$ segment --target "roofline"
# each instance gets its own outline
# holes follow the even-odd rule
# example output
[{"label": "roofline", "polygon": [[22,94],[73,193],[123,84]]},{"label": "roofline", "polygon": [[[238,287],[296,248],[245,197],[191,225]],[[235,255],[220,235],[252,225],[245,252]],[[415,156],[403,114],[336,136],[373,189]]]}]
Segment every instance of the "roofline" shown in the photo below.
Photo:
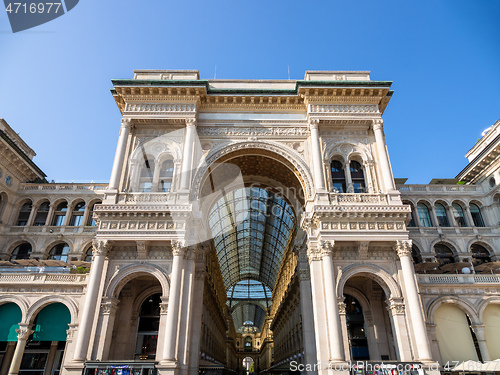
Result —
[{"label": "roofline", "polygon": [[0,137],[3,139],[22,157],[35,172],[39,174],[41,178],[43,178],[47,177],[47,176],[18,146],[1,130],[0,131]]},{"label": "roofline", "polygon": [[473,160],[469,162],[465,168],[460,172],[457,174],[456,178],[462,181],[462,176],[463,178],[466,173],[467,175],[467,171],[473,167],[473,164],[475,164],[488,152],[497,145],[498,141],[500,141],[500,134],[499,134],[490,142],[488,146],[479,153]]}]

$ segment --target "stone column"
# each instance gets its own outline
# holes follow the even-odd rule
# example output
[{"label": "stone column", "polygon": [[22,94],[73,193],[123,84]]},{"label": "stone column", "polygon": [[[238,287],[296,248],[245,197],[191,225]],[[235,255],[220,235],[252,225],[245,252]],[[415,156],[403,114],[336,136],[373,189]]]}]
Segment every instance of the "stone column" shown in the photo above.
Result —
[{"label": "stone column", "polygon": [[[313,317],[313,312],[311,286],[311,277],[309,267],[307,263],[307,256],[305,247],[301,246],[295,246],[294,251],[296,253],[298,260],[298,268],[300,287],[300,304],[302,319],[302,326],[304,357],[304,363],[317,363],[316,355],[314,325],[314,320],[308,317]],[[318,373],[315,371],[310,371],[311,374]]]},{"label": "stone column", "polygon": [[392,298],[387,301],[387,308],[391,322],[393,333],[393,339],[395,343],[397,358],[398,361],[402,362],[406,362],[412,360],[409,345],[407,329],[405,319],[405,306],[402,301]]},{"label": "stone column", "polygon": [[437,218],[436,211],[434,206],[430,206],[429,209],[430,217],[431,215],[432,226],[436,227],[440,227],[439,222]]},{"label": "stone column", "polygon": [[403,280],[406,293],[406,305],[411,318],[412,327],[415,339],[415,346],[417,350],[419,360],[424,361],[432,361],[432,357],[427,335],[425,321],[418,293],[418,288],[415,279],[415,274],[411,257],[412,240],[407,240],[405,241],[397,241],[397,253],[400,259]]},{"label": "stone column", "polygon": [[122,118],[120,132],[117,146],[111,175],[110,180],[108,187],[109,190],[117,190],[119,185],[120,175],[123,165],[127,143],[128,138],[130,131],[132,120],[128,118]]},{"label": "stone column", "polygon": [[489,352],[489,351],[486,340],[485,333],[485,326],[483,325],[472,325],[471,327],[475,334],[477,339],[483,363],[484,362],[493,360],[492,359]]},{"label": "stone column", "polygon": [[[204,245],[196,255],[194,274],[193,291],[192,300],[193,298],[191,317],[191,328],[190,335],[191,339],[190,350],[190,354],[188,372],[189,375],[198,375],[199,361],[200,344],[201,330],[203,309],[203,305],[201,302],[203,298],[205,278],[205,252],[209,250],[208,246]],[[230,363],[227,364],[229,367]]]},{"label": "stone column", "polygon": [[321,148],[319,132],[319,120],[310,120],[309,123],[311,141],[314,177],[315,180],[316,190],[325,190],[324,174],[323,165],[323,160],[321,152]]},{"label": "stone column", "polygon": [[93,327],[95,310],[97,306],[97,302],[99,298],[99,291],[102,278],[105,260],[109,247],[109,241],[94,239],[93,242],[93,259],[88,282],[83,309],[81,313],[80,322],[75,347],[73,360],[76,362],[83,362],[86,360],[90,336],[92,332]]},{"label": "stone column", "polygon": [[178,346],[179,348],[178,359],[181,369],[187,367],[189,362],[190,342],[191,320],[192,304],[194,263],[195,251],[193,247],[188,247],[184,253],[183,268],[183,276],[179,322],[178,320],[179,330],[179,342]]},{"label": "stone column", "polygon": [[[309,241],[307,247],[307,255],[309,263],[310,272],[314,328],[315,329],[316,353],[317,361],[321,363],[325,363],[329,361],[329,338],[327,332],[327,325],[326,306],[323,277],[321,252],[315,242]],[[323,365],[323,367],[319,368],[319,374],[326,374],[327,372]]]},{"label": "stone column", "polygon": [[465,205],[463,208],[464,212],[465,210],[466,223],[469,227],[475,227],[475,224],[473,219],[468,205]]},{"label": "stone column", "polygon": [[321,246],[322,254],[322,265],[324,277],[324,282],[326,305],[328,325],[328,331],[330,346],[330,360],[333,362],[340,362],[344,361],[343,339],[340,327],[340,319],[337,302],[336,285],[333,267],[332,252],[333,254],[333,243],[322,242]]},{"label": "stone column", "polygon": [[384,134],[383,129],[383,119],[373,119],[373,130],[375,137],[379,164],[382,175],[383,184],[386,191],[391,191],[395,190],[394,182],[391,170],[389,158]]},{"label": "stone column", "polygon": [[373,161],[368,161],[368,160],[363,162],[365,181],[368,193],[375,193],[374,186],[375,186],[374,182],[374,178],[371,171]]},{"label": "stone column", "polygon": [[34,331],[32,330],[30,325],[26,324],[19,324],[20,329],[15,329],[18,335],[18,339],[8,374],[11,375],[18,375],[19,371],[26,344],[29,337]]},{"label": "stone column", "polygon": [[376,360],[381,360],[381,356],[379,351],[379,347],[377,343],[376,333],[374,326],[374,320],[371,311],[364,311],[365,324],[365,328],[366,332],[365,332],[369,345],[369,351],[371,359]]},{"label": "stone column", "polygon": [[183,155],[181,176],[180,183],[180,190],[189,190],[192,165],[194,148],[194,141],[196,134],[196,118],[187,118],[186,121],[186,132],[184,145],[183,150]]},{"label": "stone column", "polygon": [[15,350],[16,344],[16,342],[12,341],[13,342],[8,342],[7,345],[3,361],[0,370],[0,375],[7,375]]},{"label": "stone column", "polygon": [[344,170],[346,179],[347,189],[347,193],[353,193],[354,191],[351,173],[350,170],[350,163],[351,162],[347,161],[346,162],[344,165]]},{"label": "stone column", "polygon": [[347,324],[346,311],[346,305],[344,301],[344,297],[343,296],[338,298],[338,307],[341,325],[342,334],[344,347],[344,357],[347,362],[351,361],[351,357],[349,340]]},{"label": "stone column", "polygon": [[99,341],[97,353],[97,360],[104,361],[108,360],[109,353],[111,342],[110,338],[112,337],[114,324],[118,308],[119,300],[115,298],[106,298],[102,300],[101,307],[101,317],[102,321],[101,328],[99,338],[98,336]]},{"label": "stone column", "polygon": [[177,365],[176,346],[178,329],[180,300],[182,284],[182,274],[184,247],[182,241],[172,241],[173,260],[170,289],[166,325],[165,331],[162,364],[173,364]]}]

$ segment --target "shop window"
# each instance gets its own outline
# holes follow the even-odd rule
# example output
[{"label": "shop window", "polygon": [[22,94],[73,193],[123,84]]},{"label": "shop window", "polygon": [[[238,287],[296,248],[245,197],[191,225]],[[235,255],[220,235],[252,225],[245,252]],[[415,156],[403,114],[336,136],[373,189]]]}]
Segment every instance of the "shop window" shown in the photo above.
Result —
[{"label": "shop window", "polygon": [[161,294],[158,293],[151,296],[146,299],[141,306],[138,324],[137,337],[135,355],[135,359],[145,360],[150,359],[156,359],[156,351],[160,317],[160,312]]}]

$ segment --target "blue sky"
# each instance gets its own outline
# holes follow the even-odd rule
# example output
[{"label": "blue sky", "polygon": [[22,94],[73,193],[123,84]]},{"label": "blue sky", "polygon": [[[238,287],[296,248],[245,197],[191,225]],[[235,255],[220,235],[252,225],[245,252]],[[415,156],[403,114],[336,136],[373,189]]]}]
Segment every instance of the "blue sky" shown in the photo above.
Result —
[{"label": "blue sky", "polygon": [[393,81],[394,95],[384,116],[386,136],[395,177],[409,177],[409,183],[427,183],[433,178],[453,178],[467,163],[464,154],[473,146],[483,130],[500,118],[500,0],[366,1],[118,1],[80,0],[79,4],[66,15],[36,28],[15,34],[11,33],[6,13],[0,12],[0,113],[38,154],[34,160],[49,177],[57,181],[108,181],[120,125],[120,114],[109,91],[113,78],[131,78],[133,69],[199,69],[201,78],[212,79],[217,65],[217,78],[258,79],[287,79],[289,65],[291,79],[302,79],[306,70],[370,70],[372,79]]}]

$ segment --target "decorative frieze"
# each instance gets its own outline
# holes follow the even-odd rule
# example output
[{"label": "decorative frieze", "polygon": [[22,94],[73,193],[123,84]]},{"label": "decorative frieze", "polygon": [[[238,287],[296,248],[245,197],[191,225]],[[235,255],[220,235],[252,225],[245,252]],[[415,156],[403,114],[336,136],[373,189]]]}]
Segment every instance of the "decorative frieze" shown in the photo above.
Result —
[{"label": "decorative frieze", "polygon": [[374,104],[362,105],[331,105],[325,104],[321,105],[315,104],[309,104],[309,113],[315,115],[326,116],[324,115],[347,116],[358,116],[379,114],[378,105]]},{"label": "decorative frieze", "polygon": [[155,115],[159,114],[166,115],[174,115],[177,117],[180,115],[189,116],[193,116],[196,112],[196,104],[172,103],[126,103],[125,108],[124,115],[133,115],[137,114],[144,115]]},{"label": "decorative frieze", "polygon": [[242,136],[246,137],[253,136],[294,136],[307,137],[309,134],[309,130],[305,127],[240,127],[236,126],[232,127],[208,126],[198,126],[198,134],[201,136],[228,136],[235,137]]},{"label": "decorative frieze", "polygon": [[354,221],[330,221],[328,222],[321,222],[321,229],[325,231],[405,231],[405,227],[404,222],[376,222]]}]

